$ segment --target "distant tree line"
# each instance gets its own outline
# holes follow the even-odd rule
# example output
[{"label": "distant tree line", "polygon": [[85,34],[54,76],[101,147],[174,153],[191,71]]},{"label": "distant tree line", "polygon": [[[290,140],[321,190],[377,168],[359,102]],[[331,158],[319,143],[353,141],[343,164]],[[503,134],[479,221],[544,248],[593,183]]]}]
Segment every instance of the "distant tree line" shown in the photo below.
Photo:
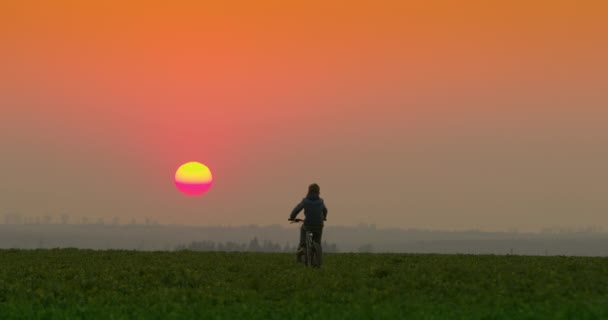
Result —
[{"label": "distant tree line", "polygon": [[[181,244],[175,247],[175,250],[208,251],[244,252],[280,252],[291,253],[297,251],[297,245],[291,245],[290,243],[286,243],[283,245],[267,240],[261,241],[256,237],[247,243],[239,243],[230,241],[224,242],[217,242],[209,240],[199,241],[194,241],[188,244]],[[337,244],[333,243],[331,244],[324,241],[322,245],[323,252],[328,253],[334,253],[338,252]]]}]

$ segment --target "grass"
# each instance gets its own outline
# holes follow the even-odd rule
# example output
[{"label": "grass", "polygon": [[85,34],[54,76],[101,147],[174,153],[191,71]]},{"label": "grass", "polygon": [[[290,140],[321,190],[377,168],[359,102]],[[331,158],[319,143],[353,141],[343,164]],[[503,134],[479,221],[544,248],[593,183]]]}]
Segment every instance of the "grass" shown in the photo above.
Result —
[{"label": "grass", "polygon": [[308,269],[295,264],[295,255],[277,253],[170,252],[100,251],[70,249],[46,250],[0,250],[0,319],[325,319],[597,319],[608,318],[608,258],[581,257],[403,254],[325,254],[323,269]]}]

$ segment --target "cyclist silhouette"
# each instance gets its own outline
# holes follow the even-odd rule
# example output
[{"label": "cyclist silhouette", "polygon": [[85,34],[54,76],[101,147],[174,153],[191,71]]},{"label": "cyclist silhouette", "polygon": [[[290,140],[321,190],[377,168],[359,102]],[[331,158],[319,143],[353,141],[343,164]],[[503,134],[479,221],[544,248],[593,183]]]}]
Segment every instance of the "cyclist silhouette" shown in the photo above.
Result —
[{"label": "cyclist silhouette", "polygon": [[324,221],[326,221],[328,211],[323,199],[319,197],[320,192],[320,188],[318,184],[314,183],[310,185],[309,184],[307,196],[303,198],[301,202],[293,209],[288,220],[292,222],[303,209],[305,218],[300,231],[300,237],[298,249],[298,252],[301,253],[305,245],[306,230],[313,232],[313,241],[321,245],[322,232],[324,225]]}]

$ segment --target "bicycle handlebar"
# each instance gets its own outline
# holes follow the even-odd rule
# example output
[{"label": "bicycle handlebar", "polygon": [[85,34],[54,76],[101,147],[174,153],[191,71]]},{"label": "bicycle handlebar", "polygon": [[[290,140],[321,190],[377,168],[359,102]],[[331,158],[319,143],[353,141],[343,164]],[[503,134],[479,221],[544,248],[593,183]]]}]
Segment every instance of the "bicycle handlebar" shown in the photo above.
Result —
[{"label": "bicycle handlebar", "polygon": [[[304,220],[303,219],[299,219],[297,218],[292,220],[290,219],[287,220],[290,221],[291,224],[296,223],[302,222],[303,224]],[[326,221],[326,219],[323,220]]]}]

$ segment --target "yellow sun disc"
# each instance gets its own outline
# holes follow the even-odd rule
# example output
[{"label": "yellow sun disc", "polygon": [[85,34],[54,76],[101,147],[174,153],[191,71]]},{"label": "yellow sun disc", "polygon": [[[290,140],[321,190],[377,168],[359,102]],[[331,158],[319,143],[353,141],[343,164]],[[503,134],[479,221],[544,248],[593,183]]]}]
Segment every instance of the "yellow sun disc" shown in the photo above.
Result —
[{"label": "yellow sun disc", "polygon": [[204,164],[197,162],[189,162],[180,166],[175,173],[175,184],[178,190],[187,195],[201,195],[209,190],[213,182],[213,177],[209,168]]}]

